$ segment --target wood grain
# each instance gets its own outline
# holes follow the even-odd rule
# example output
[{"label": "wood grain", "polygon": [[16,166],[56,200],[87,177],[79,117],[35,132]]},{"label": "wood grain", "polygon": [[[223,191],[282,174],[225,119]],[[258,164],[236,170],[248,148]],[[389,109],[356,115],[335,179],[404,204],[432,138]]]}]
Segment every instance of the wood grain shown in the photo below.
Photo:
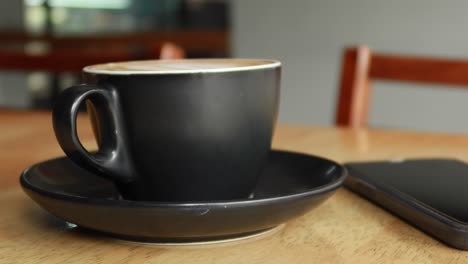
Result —
[{"label": "wood grain", "polygon": [[[42,210],[22,192],[17,181],[19,173],[30,164],[63,154],[53,136],[50,113],[19,113],[2,111],[0,118],[0,263],[182,263],[468,263],[468,252],[451,249],[414,228],[387,212],[343,188],[321,206],[298,219],[290,222],[275,233],[259,238],[232,243],[204,246],[152,246],[122,242],[100,235],[69,228],[61,221]],[[390,130],[309,127],[283,124],[277,128],[273,146],[277,148],[319,155],[341,161],[373,160],[406,157],[455,157],[468,162],[468,136],[462,135],[436,134]],[[93,136],[86,116],[80,116],[80,134],[87,148],[95,147]]]}]

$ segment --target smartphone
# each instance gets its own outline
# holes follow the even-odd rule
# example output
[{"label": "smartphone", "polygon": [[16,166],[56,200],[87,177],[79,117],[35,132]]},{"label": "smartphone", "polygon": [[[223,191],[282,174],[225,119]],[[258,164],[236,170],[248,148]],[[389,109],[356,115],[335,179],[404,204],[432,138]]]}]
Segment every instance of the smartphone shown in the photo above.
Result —
[{"label": "smartphone", "polygon": [[349,175],[345,184],[349,189],[361,195],[407,221],[411,224],[448,245],[459,249],[468,250],[468,164],[457,160],[449,159],[410,159],[406,160],[396,160],[369,162],[348,163],[344,165],[349,170]]}]

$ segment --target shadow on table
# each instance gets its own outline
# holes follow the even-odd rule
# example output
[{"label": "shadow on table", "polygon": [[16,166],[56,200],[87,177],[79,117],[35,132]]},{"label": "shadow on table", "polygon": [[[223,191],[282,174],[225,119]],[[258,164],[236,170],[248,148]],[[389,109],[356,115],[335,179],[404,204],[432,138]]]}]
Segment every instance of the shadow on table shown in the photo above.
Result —
[{"label": "shadow on table", "polygon": [[92,240],[104,240],[106,237],[102,235],[102,233],[88,229],[80,227],[72,223],[67,222],[44,210],[31,202],[29,205],[24,208],[24,219],[28,219],[27,221],[35,227],[48,233],[51,232],[59,234],[68,233],[65,235],[81,239]]}]

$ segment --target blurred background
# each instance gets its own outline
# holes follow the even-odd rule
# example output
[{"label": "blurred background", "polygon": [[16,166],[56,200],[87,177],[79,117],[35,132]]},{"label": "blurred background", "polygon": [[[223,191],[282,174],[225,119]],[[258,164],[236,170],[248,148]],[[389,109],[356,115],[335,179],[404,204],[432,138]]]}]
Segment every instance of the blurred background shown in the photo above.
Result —
[{"label": "blurred background", "polygon": [[[330,125],[334,123],[343,48],[358,44],[365,44],[381,52],[468,59],[468,35],[466,34],[468,2],[461,0],[438,1],[434,0],[394,1],[354,0],[297,0],[293,1],[273,0],[65,0],[2,0],[0,6],[0,107],[16,109],[48,109],[54,102],[57,92],[72,84],[80,82],[79,75],[71,64],[75,61],[92,61],[94,55],[102,59],[120,58],[143,59],[161,57],[163,52],[161,47],[168,43],[183,50],[186,57],[247,57],[280,59],[283,63],[283,75],[279,122],[318,125]],[[463,112],[468,111],[468,89],[449,89],[436,85],[421,90],[416,84],[402,84],[390,82],[375,82],[369,123],[373,126],[435,131],[468,132],[468,121],[463,120]]]}]

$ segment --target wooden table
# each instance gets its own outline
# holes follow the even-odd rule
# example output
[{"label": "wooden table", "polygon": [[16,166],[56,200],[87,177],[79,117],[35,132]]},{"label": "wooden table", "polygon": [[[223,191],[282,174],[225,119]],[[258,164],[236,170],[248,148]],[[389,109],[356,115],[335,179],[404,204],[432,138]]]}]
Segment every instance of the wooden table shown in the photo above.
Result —
[{"label": "wooden table", "polygon": [[[154,246],[128,243],[64,228],[63,222],[53,217],[40,208],[21,191],[18,182],[18,175],[28,165],[63,154],[55,141],[52,129],[50,113],[30,113],[0,112],[0,263],[172,263],[388,263],[468,263],[468,252],[451,249],[398,219],[394,216],[345,189],[340,190],[320,207],[271,234],[258,238],[232,243],[204,246]],[[373,129],[365,130],[354,130],[286,125],[280,125],[276,131],[274,148],[305,152],[331,158],[341,162],[349,161],[406,157],[454,157],[468,161],[468,136],[394,131]],[[93,148],[93,136],[84,115],[79,120],[81,136],[86,146]]]}]

